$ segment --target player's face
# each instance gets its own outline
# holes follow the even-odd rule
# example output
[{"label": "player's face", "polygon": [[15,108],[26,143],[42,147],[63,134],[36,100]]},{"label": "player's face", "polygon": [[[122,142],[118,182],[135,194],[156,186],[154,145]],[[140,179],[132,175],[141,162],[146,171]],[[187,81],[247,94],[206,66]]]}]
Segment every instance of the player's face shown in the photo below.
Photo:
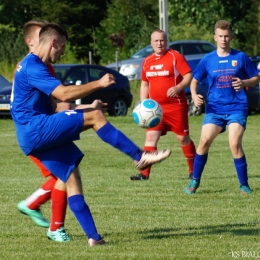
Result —
[{"label": "player's face", "polygon": [[232,35],[230,30],[224,30],[217,28],[215,32],[214,39],[216,41],[217,45],[218,48],[225,49],[230,47],[230,43],[232,39]]},{"label": "player's face", "polygon": [[49,62],[52,63],[56,63],[59,59],[64,53],[65,49],[66,39],[63,35],[62,37],[56,37],[58,38],[54,40],[51,52],[50,51],[50,55]]},{"label": "player's face", "polygon": [[163,33],[159,32],[154,32],[151,36],[151,44],[155,53],[159,55],[160,55],[164,54],[167,49],[167,42],[165,38]]}]

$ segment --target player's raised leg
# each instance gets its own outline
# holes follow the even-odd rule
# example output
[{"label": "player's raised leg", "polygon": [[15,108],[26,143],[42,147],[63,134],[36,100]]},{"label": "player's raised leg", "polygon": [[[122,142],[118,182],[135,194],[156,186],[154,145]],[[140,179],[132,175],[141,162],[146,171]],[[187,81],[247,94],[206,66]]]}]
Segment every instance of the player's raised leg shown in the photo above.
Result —
[{"label": "player's raised leg", "polygon": [[102,112],[99,110],[95,110],[88,113],[84,112],[84,125],[83,130],[89,129],[89,126],[91,126],[100,138],[103,141],[109,144],[122,152],[132,158],[134,162],[137,169],[140,170],[144,169],[167,158],[172,152],[168,149],[163,150],[159,151],[156,151],[152,153],[148,153],[144,152],[119,130],[109,123]]}]

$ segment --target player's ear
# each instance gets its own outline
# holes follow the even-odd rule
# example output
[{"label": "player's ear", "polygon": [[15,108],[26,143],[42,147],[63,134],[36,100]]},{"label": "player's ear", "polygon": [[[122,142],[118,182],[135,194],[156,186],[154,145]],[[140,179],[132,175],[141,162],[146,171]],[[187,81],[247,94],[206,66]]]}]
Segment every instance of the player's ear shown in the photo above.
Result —
[{"label": "player's ear", "polygon": [[31,40],[31,38],[30,37],[26,37],[25,40],[26,45],[29,46],[30,46]]},{"label": "player's ear", "polygon": [[52,39],[51,39],[50,43],[51,47],[55,48],[56,44],[56,39],[54,38]]}]

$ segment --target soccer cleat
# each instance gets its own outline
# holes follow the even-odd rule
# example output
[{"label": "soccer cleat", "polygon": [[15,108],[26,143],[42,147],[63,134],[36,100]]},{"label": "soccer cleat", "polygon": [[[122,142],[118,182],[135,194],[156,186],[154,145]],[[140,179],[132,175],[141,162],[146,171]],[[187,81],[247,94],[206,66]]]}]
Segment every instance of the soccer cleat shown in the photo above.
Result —
[{"label": "soccer cleat", "polygon": [[107,244],[106,241],[101,238],[101,239],[97,241],[91,238],[89,239],[88,240],[88,245],[91,247],[100,245],[104,245]]},{"label": "soccer cleat", "polygon": [[192,180],[193,178],[193,172],[189,173],[188,179]]},{"label": "soccer cleat", "polygon": [[185,192],[188,194],[194,194],[199,186],[200,185],[200,181],[193,179],[192,179],[189,184],[185,189]]},{"label": "soccer cleat", "polygon": [[71,240],[67,233],[66,232],[64,228],[65,227],[61,227],[61,228],[54,231],[51,231],[50,228],[48,229],[47,234],[48,239],[58,242],[67,242]]},{"label": "soccer cleat", "polygon": [[48,220],[43,217],[42,213],[38,210],[32,210],[27,207],[25,200],[24,200],[19,203],[18,203],[17,207],[20,212],[28,216],[39,226],[43,227],[48,228],[50,224],[49,224]]},{"label": "soccer cleat", "polygon": [[165,150],[149,152],[143,152],[141,159],[135,165],[138,170],[142,170],[152,165],[153,164],[160,162],[170,156],[171,152],[171,150],[169,149],[165,149]]},{"label": "soccer cleat", "polygon": [[252,192],[249,186],[247,185],[242,185],[241,184],[240,189],[242,195],[251,194]]},{"label": "soccer cleat", "polygon": [[134,175],[129,178],[134,181],[137,180],[148,180],[148,178],[144,175],[140,173],[141,174]]}]

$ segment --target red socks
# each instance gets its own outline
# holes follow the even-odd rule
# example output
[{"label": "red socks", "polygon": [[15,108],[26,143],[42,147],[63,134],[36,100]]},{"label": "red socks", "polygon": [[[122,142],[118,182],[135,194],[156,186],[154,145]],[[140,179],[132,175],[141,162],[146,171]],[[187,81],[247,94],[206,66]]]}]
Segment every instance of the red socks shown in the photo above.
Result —
[{"label": "red socks", "polygon": [[[146,176],[147,179],[149,179],[150,172],[151,170],[151,166],[143,170],[140,170],[140,173],[145,176]],[[157,149],[157,147],[149,146],[144,146],[144,149],[142,149],[146,152],[150,152],[158,150]]]},{"label": "red socks", "polygon": [[66,213],[67,203],[67,192],[62,190],[53,189],[51,196],[52,203],[51,206],[52,215],[51,219],[50,230],[53,231],[54,231],[64,226],[65,217]]},{"label": "red socks", "polygon": [[193,171],[194,160],[195,156],[196,150],[195,146],[192,140],[191,141],[188,145],[184,146],[181,146],[182,150],[187,162],[189,170],[189,173],[192,173]]}]

